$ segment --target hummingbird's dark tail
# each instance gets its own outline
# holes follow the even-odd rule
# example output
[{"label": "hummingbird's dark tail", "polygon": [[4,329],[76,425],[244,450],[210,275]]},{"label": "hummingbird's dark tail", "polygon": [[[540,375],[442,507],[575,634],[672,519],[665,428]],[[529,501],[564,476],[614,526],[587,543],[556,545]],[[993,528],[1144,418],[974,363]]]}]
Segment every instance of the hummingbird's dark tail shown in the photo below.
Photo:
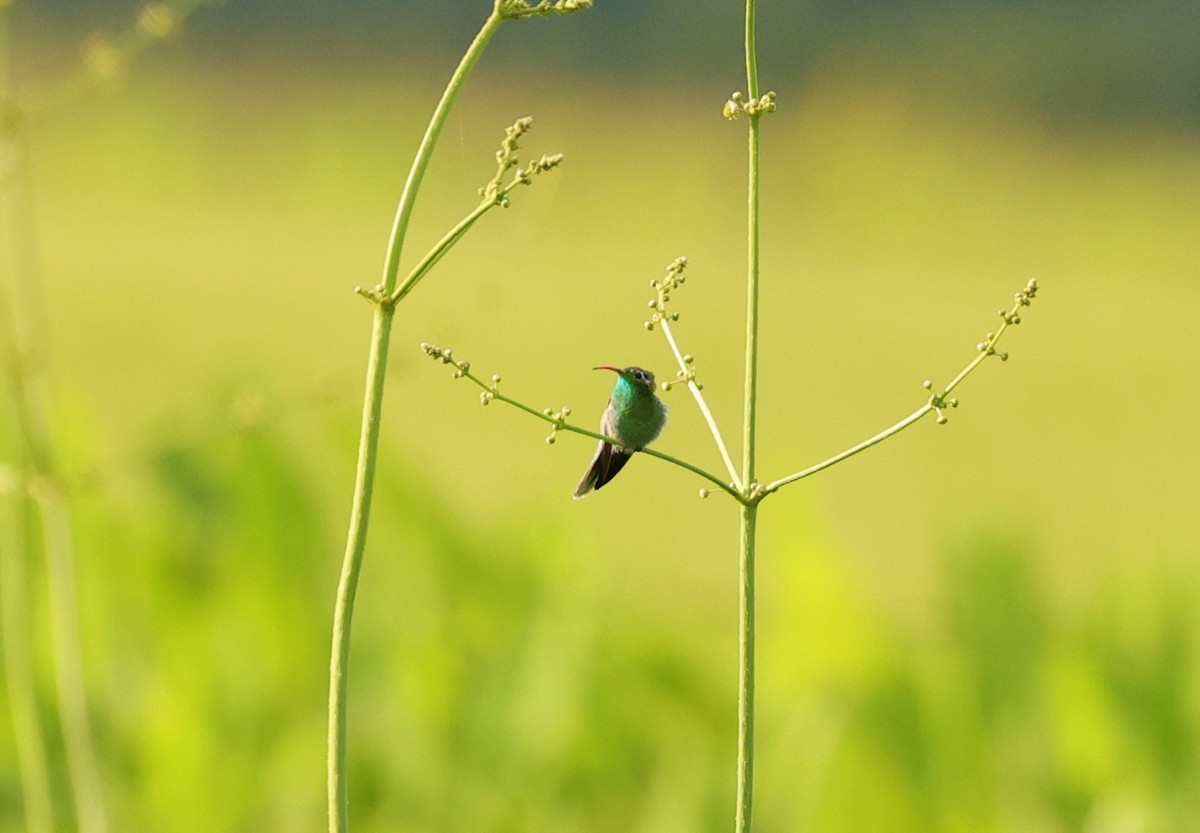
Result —
[{"label": "hummingbird's dark tail", "polygon": [[633,452],[621,447],[616,447],[609,443],[602,441],[598,445],[596,452],[585,474],[575,489],[573,496],[577,500],[584,497],[593,490],[598,490],[616,476],[630,458]]}]

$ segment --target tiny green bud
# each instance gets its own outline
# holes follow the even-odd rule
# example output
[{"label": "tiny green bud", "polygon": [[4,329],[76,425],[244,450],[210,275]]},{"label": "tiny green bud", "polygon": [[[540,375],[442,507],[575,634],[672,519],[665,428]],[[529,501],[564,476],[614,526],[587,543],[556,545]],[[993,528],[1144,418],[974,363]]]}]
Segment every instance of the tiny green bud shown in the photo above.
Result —
[{"label": "tiny green bud", "polygon": [[708,489],[704,488],[700,488],[698,493],[700,498],[704,499],[708,497],[710,493]]},{"label": "tiny green bud", "polygon": [[922,382],[922,387],[927,390],[932,390],[932,380],[927,379]]}]

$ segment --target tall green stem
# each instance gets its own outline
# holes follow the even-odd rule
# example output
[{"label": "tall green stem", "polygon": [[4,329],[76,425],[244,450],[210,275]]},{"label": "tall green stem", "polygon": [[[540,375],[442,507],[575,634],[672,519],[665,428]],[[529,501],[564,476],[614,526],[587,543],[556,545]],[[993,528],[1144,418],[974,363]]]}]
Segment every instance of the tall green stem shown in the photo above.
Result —
[{"label": "tall green stem", "polygon": [[3,670],[13,723],[17,767],[20,780],[25,826],[28,833],[52,833],[54,822],[44,730],[38,711],[30,647],[33,643],[29,599],[31,595],[26,572],[26,563],[32,560],[26,531],[31,522],[25,501],[6,499],[4,503],[3,537],[0,541],[0,642],[2,646]]},{"label": "tall green stem", "polygon": [[758,505],[755,501],[742,504],[740,537],[741,553],[739,574],[740,590],[739,619],[739,671],[737,789],[737,802],[735,818],[735,833],[749,833],[751,826],[753,780],[755,667],[754,662],[755,620],[755,541]]},{"label": "tall green stem", "polygon": [[405,235],[418,191],[434,147],[451,108],[469,74],[504,19],[499,2],[468,49],[437,104],[410,169],[396,210],[375,308],[366,379],[355,481],[348,534],[334,609],[329,688],[327,782],[329,833],[346,833],[349,829],[349,808],[347,766],[347,697],[350,638],[355,598],[364,555],[378,451],[385,376],[394,310],[393,301]]},{"label": "tall green stem", "polygon": [[[19,510],[16,524],[22,543],[3,556],[12,560],[5,568],[5,579],[19,583],[5,591],[5,596],[25,590],[24,566],[33,562],[39,545],[46,559],[53,654],[62,735],[79,832],[104,833],[108,830],[98,755],[93,740],[84,681],[75,578],[75,560],[68,509],[59,484],[40,370],[45,356],[45,324],[27,152],[13,76],[7,10],[0,10],[0,106],[5,112],[0,147],[5,164],[0,174],[0,200],[10,285],[0,310],[4,315],[0,327],[10,328],[5,337],[11,394],[10,416],[16,430],[21,462]],[[4,628],[26,629],[24,646],[14,644],[23,635],[6,633],[4,643],[13,692],[26,820],[31,830],[49,828],[53,823],[44,744],[31,685],[28,608],[22,598],[12,612],[5,610]]]},{"label": "tall green stem", "polygon": [[[750,833],[752,817],[755,649],[755,546],[757,503],[752,501],[743,504],[741,511],[740,557],[738,747],[736,833]],[[759,114],[751,111],[748,116],[747,279],[747,292],[742,484],[748,493],[755,489],[756,425],[759,306],[759,201]],[[745,31],[745,53],[749,103],[756,103],[759,96],[755,37],[755,0],[746,0]]]}]

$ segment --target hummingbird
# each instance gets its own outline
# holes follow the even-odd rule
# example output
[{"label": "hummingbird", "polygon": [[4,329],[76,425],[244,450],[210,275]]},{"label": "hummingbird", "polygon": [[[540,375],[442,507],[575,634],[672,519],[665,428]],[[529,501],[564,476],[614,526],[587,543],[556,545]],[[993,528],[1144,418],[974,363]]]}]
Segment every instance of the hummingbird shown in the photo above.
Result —
[{"label": "hummingbird", "polygon": [[656,395],[655,377],[653,373],[638,367],[596,366],[594,370],[610,370],[618,375],[607,406],[600,421],[600,433],[618,440],[619,444],[601,441],[587,470],[574,491],[574,499],[581,499],[594,489],[601,488],[616,476],[634,452],[642,450],[658,436],[665,425],[667,407]]}]

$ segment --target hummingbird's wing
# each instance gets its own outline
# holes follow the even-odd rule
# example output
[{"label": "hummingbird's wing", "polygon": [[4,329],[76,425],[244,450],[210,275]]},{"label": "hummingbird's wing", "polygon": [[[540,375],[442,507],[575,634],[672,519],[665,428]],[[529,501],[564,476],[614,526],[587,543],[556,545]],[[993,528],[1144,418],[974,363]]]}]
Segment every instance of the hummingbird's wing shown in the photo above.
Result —
[{"label": "hummingbird's wing", "polygon": [[586,472],[574,491],[574,499],[581,499],[592,490],[600,488],[614,478],[630,458],[633,452],[620,447],[615,447],[609,443],[600,441],[593,458]]},{"label": "hummingbird's wing", "polygon": [[[624,466],[631,456],[633,452],[625,448],[600,440],[589,467],[573,493],[574,499],[581,499],[592,490],[600,488],[611,480]],[[616,436],[615,415],[610,404],[603,415],[600,424],[600,432],[607,436]]]}]

